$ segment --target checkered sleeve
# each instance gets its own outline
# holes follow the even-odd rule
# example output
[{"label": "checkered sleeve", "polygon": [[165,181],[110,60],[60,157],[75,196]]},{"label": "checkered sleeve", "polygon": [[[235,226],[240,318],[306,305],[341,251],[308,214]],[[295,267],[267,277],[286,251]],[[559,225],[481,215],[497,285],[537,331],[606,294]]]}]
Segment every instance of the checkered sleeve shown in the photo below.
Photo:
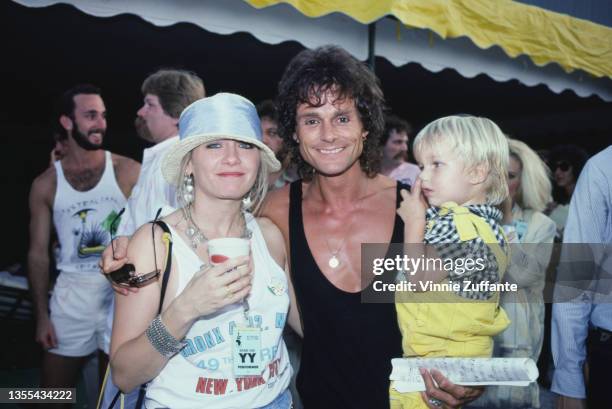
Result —
[{"label": "checkered sleeve", "polygon": [[[488,300],[495,294],[490,291],[471,291],[469,288],[464,292],[464,281],[469,281],[476,286],[479,282],[499,283],[498,263],[495,256],[483,239],[479,237],[469,241],[461,242],[456,228],[451,217],[444,216],[434,220],[431,227],[426,233],[424,240],[425,244],[433,245],[437,253],[449,275],[449,282],[459,282],[461,289],[455,293],[463,298],[477,300]],[[465,268],[466,260],[473,260],[476,267],[470,270]]]}]

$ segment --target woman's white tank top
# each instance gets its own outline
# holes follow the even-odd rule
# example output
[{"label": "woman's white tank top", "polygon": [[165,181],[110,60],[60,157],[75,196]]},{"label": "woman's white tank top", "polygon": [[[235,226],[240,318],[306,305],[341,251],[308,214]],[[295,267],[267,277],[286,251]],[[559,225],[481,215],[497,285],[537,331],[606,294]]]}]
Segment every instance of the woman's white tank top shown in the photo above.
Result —
[{"label": "woman's white tank top", "polygon": [[[270,255],[261,231],[254,217],[246,213],[247,227],[252,233],[251,246],[254,268],[252,289],[248,301],[250,307],[249,318],[251,325],[261,329],[261,355],[265,368],[261,376],[245,377],[234,377],[232,362],[233,333],[236,327],[246,325],[242,303],[230,305],[215,313],[197,320],[185,336],[187,346],[169,361],[161,372],[147,387],[146,408],[205,408],[209,409],[228,408],[244,409],[265,406],[288,387],[292,372],[282,335],[288,312],[289,302],[287,281],[285,273]],[[203,262],[171,227],[173,240],[173,256],[177,263],[178,281],[177,294],[182,291]],[[279,293],[278,287],[285,289]]]}]

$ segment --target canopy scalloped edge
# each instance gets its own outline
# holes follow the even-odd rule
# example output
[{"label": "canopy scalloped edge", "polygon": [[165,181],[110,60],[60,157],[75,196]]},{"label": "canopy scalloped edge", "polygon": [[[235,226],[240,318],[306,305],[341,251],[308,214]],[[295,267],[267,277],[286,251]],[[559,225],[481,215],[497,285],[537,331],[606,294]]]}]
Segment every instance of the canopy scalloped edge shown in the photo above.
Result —
[{"label": "canopy scalloped edge", "polygon": [[[295,41],[310,49],[332,42],[340,45],[361,60],[367,59],[368,27],[343,14],[335,13],[319,18],[308,18],[288,4],[282,4],[257,10],[242,0],[133,0],[128,1],[118,0],[13,0],[27,7],[45,7],[61,3],[66,3],[87,14],[99,17],[111,17],[123,14],[131,14],[157,26],[167,26],[181,22],[191,23],[213,33],[226,35],[244,32],[265,43],[278,44],[287,41]],[[467,38],[441,39],[428,30],[407,28],[393,19],[383,19],[377,23],[376,48],[377,55],[385,58],[395,66],[416,63],[431,72],[438,72],[444,69],[452,69],[468,79],[483,73],[497,82],[516,80],[527,86],[545,85],[556,94],[570,89],[580,97],[596,95],[607,101],[612,101],[612,81],[607,78],[596,78],[579,70],[566,74],[558,64],[548,64],[544,67],[535,66],[531,60],[525,56],[512,59],[499,47],[491,47],[485,50],[478,48]]]},{"label": "canopy scalloped edge", "polygon": [[483,50],[498,44],[511,58],[527,54],[537,66],[542,66],[552,62],[559,64],[568,73],[578,68],[597,77],[612,77],[612,28],[551,11],[509,0],[362,0],[244,0],[255,7],[263,8],[282,3],[289,4],[308,17],[319,17],[335,12],[342,13],[365,25],[388,15],[393,15],[407,26],[430,29],[443,38],[454,38],[466,36]]}]

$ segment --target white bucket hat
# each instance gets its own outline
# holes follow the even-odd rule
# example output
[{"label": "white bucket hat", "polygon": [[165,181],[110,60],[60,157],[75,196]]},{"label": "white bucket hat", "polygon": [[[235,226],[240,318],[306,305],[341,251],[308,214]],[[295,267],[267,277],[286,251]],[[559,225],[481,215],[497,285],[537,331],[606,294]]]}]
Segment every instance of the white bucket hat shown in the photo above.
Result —
[{"label": "white bucket hat", "polygon": [[228,93],[218,93],[218,94],[198,100],[184,109],[179,118],[179,140],[165,155],[162,162],[162,173],[167,182],[176,186],[179,180],[181,163],[185,155],[200,145],[214,140],[225,139],[237,140],[251,144],[260,149],[262,153],[262,166],[267,166],[270,172],[277,171],[282,167],[272,150],[263,143],[260,121],[255,106],[248,100],[240,95]]}]

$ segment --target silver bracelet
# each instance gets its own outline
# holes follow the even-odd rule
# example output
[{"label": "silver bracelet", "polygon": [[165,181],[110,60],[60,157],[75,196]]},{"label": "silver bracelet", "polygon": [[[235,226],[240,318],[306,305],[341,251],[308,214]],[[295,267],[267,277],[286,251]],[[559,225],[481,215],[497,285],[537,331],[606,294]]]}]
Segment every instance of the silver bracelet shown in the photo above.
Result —
[{"label": "silver bracelet", "polygon": [[161,315],[157,315],[146,330],[145,333],[152,346],[164,357],[169,358],[176,354],[187,345],[186,342],[182,342],[176,339],[173,335],[169,333],[166,327],[161,320]]}]

